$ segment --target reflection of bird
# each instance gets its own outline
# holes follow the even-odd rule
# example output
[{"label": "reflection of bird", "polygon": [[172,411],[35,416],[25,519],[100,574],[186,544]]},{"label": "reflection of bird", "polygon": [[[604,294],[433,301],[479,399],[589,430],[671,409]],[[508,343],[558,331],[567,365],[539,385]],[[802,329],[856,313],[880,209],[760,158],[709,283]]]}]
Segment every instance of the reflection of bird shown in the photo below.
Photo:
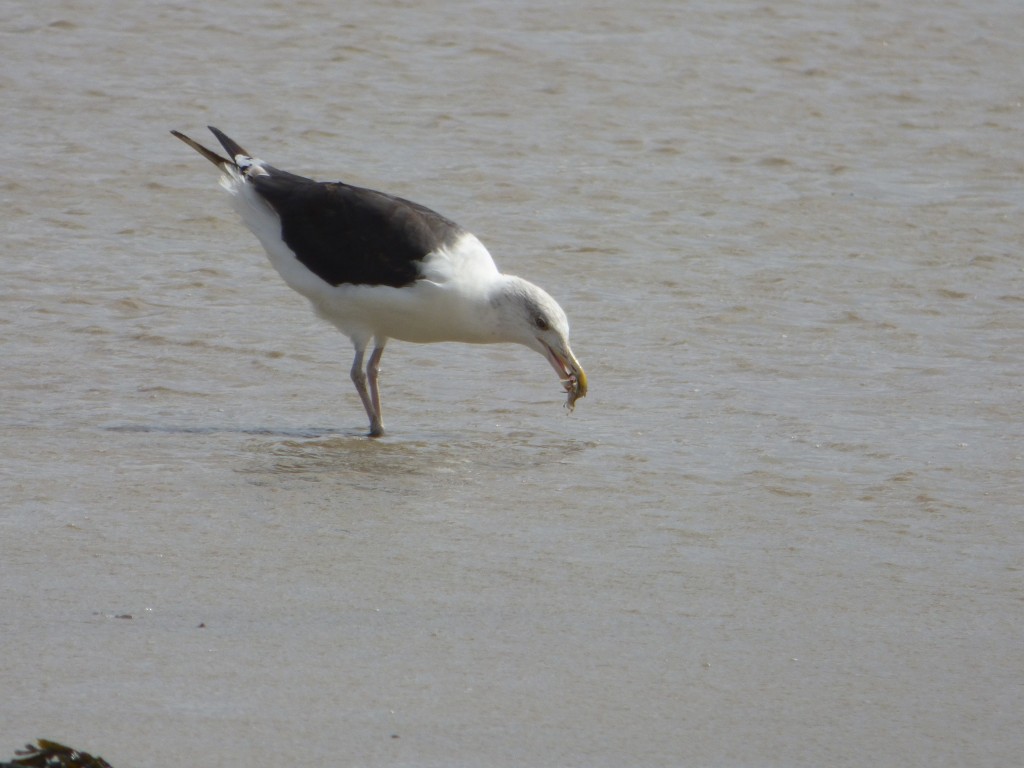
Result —
[{"label": "reflection of bird", "polygon": [[[350,337],[356,351],[350,374],[369,418],[371,437],[384,434],[378,385],[379,362],[388,338],[417,342],[521,343],[542,354],[557,372],[568,395],[568,408],[587,393],[587,377],[568,345],[568,319],[559,304],[542,289],[518,277],[500,274],[486,248],[474,235],[430,209],[402,198],[337,182],[318,182],[274,168],[255,158],[216,128],[210,128],[229,156],[225,159],[177,131],[171,132],[223,170],[221,185],[231,194],[234,207],[265,248],[274,267],[291,287],[308,298],[316,312]],[[375,344],[363,371],[365,353],[371,341]]]}]

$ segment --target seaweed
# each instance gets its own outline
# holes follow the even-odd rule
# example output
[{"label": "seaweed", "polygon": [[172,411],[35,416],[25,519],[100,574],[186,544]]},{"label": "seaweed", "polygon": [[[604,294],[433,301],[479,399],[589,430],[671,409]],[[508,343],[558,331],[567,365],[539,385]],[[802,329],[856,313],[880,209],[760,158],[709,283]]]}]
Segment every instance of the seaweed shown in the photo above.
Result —
[{"label": "seaweed", "polygon": [[112,768],[109,763],[101,757],[91,755],[55,742],[37,738],[37,745],[27,744],[23,750],[15,750],[17,757],[8,762],[0,762],[0,768]]}]

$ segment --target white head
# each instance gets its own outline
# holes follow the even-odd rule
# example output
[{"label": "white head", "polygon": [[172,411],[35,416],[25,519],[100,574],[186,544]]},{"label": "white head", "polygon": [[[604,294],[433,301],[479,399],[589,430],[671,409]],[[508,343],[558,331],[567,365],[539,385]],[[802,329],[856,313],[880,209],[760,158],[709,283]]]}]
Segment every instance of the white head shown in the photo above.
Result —
[{"label": "white head", "polygon": [[538,352],[546,358],[559,376],[568,394],[567,406],[571,410],[576,400],[586,395],[587,389],[586,374],[572,352],[569,343],[569,324],[565,313],[557,302],[545,291],[532,283],[514,276],[503,275],[489,299],[498,316],[498,331],[502,340],[522,344]]}]

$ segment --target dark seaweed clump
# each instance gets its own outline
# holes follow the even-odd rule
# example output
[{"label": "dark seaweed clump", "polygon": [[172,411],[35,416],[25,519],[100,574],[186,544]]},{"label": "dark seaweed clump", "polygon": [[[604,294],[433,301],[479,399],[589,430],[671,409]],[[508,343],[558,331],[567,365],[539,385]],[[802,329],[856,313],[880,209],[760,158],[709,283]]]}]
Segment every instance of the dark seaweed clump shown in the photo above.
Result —
[{"label": "dark seaweed clump", "polygon": [[0,762],[0,768],[112,768],[109,763],[100,757],[96,757],[53,741],[38,739],[37,745],[27,744],[24,749],[15,751],[16,757],[8,762]]}]

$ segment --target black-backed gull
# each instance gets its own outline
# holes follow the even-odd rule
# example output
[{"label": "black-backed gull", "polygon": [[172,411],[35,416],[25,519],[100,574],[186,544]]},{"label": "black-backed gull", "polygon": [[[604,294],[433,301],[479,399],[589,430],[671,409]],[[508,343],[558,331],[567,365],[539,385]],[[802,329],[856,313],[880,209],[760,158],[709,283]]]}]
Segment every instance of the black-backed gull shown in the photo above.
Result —
[{"label": "black-backed gull", "polygon": [[[370,435],[376,437],[384,432],[378,381],[380,359],[388,338],[414,342],[520,343],[543,355],[558,374],[568,395],[566,405],[570,409],[587,391],[587,377],[569,346],[569,325],[564,311],[548,293],[526,280],[499,272],[489,252],[474,235],[429,208],[399,197],[338,182],[319,182],[280,170],[256,158],[216,128],[209,127],[229,156],[224,158],[176,130],[171,132],[221,169],[221,184],[231,195],[233,205],[266,250],[270,260],[287,284],[310,300],[316,313],[349,337],[356,351],[350,374],[370,421]],[[373,348],[363,368],[366,351],[372,340]]]}]

